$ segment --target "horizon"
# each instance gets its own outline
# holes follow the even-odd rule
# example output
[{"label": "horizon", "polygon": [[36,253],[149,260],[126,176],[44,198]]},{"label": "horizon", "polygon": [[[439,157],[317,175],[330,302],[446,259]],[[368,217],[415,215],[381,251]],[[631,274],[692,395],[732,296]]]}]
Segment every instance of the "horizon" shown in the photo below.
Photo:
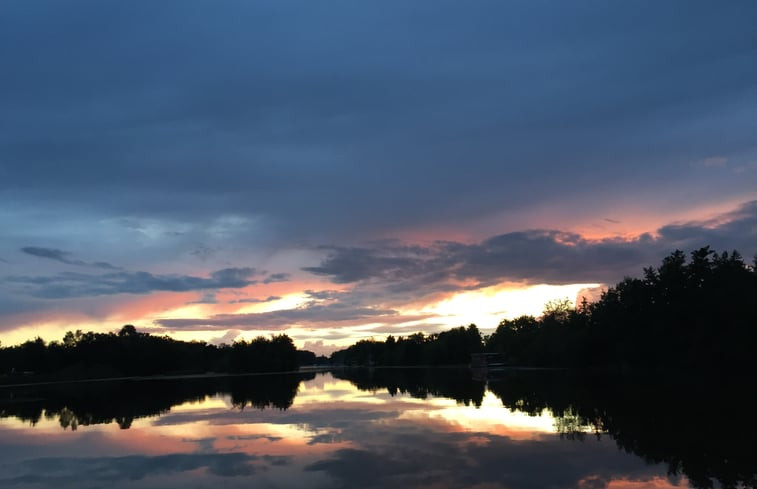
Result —
[{"label": "horizon", "polygon": [[111,1],[5,2],[0,8],[0,39],[7,72],[0,80],[0,341],[4,347],[38,336],[51,342],[70,330],[113,332],[130,323],[140,331],[217,343],[285,333],[301,348],[325,355],[363,339],[437,332],[472,323],[488,333],[503,319],[540,313],[548,300],[593,298],[626,276],[637,276],[677,248],[688,252],[707,245],[718,251],[739,250],[748,262],[757,254],[757,85],[755,2],[627,4],[591,3],[587,8],[526,2],[488,2],[476,7],[448,2],[383,2],[380,7],[345,3],[325,7],[299,0],[212,5],[198,1],[124,4]]}]

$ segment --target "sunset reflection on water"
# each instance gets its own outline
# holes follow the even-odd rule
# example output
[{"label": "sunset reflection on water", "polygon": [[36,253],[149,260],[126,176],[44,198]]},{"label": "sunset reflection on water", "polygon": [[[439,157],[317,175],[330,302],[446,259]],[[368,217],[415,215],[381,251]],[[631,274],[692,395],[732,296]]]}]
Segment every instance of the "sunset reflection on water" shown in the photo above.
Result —
[{"label": "sunset reflection on water", "polygon": [[[114,422],[86,423],[87,413],[81,410],[73,415],[85,421],[72,425],[66,410],[46,411],[35,423],[14,412],[13,404],[25,402],[23,398],[0,407],[0,486],[6,488],[57,487],[266,487],[330,488],[339,487],[496,488],[564,487],[595,488],[688,487],[685,478],[668,479],[665,465],[647,465],[638,457],[619,451],[611,438],[588,436],[579,440],[561,436],[555,416],[546,408],[536,417],[506,407],[492,391],[485,391],[478,407],[443,396],[420,396],[378,388],[360,391],[355,384],[326,372],[301,380],[289,408],[239,406],[229,393],[218,392],[175,404],[161,415],[137,415],[126,430]],[[271,377],[274,382],[284,382],[287,376]]]}]

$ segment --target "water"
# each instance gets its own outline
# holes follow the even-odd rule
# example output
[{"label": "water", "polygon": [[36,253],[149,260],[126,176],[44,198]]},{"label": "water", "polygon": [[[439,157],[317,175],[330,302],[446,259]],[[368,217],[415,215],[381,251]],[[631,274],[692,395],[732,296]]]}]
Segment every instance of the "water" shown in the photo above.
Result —
[{"label": "water", "polygon": [[[692,407],[690,398],[673,389],[580,380],[561,373],[511,374],[487,381],[473,379],[467,370],[382,370],[321,373],[51,385],[0,390],[0,488],[74,487],[79,488],[467,488],[483,489],[506,488],[677,488],[737,485],[754,477],[753,427],[734,434],[728,419],[740,413],[713,413],[707,401]],[[683,411],[678,402],[688,403]]]}]

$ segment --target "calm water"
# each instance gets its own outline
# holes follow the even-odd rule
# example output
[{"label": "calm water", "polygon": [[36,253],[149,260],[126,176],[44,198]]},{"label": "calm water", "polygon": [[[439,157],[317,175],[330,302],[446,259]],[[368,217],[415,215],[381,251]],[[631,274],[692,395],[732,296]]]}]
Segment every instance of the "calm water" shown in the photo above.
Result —
[{"label": "calm water", "polygon": [[[734,432],[734,426],[752,424],[750,406],[742,403],[738,410],[715,412],[699,393],[682,394],[680,387],[629,386],[606,382],[576,380],[565,374],[512,374],[485,382],[462,370],[377,370],[294,375],[277,375],[165,381],[111,382],[0,390],[0,488],[74,487],[195,488],[373,488],[621,488],[716,487],[734,485],[754,477],[754,427]],[[723,408],[723,398],[706,396]]]}]

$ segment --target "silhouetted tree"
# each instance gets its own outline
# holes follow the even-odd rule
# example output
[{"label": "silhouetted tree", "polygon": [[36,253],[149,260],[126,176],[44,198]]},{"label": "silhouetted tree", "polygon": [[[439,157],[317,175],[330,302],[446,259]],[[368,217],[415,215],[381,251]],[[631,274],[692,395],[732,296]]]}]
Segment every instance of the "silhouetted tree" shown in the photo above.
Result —
[{"label": "silhouetted tree", "polygon": [[675,251],[663,259],[660,267],[644,269],[644,278],[626,278],[605,292],[596,303],[583,301],[576,310],[569,309],[565,301],[548,304],[541,318],[524,317],[513,320],[504,320],[486,342],[486,351],[503,353],[510,362],[529,365],[551,365],[608,368],[623,371],[674,369],[679,370],[745,369],[754,370],[756,364],[751,359],[757,346],[757,309],[752,305],[757,293],[757,273],[755,267],[746,265],[737,251],[719,254],[707,247],[693,251],[688,262],[683,251]]},{"label": "silhouetted tree", "polygon": [[[0,348],[0,372],[19,374],[25,373],[47,378],[77,378],[167,374],[183,374],[213,371],[220,372],[265,372],[294,370],[298,367],[297,351],[291,339],[285,335],[278,335],[268,339],[260,337],[248,342],[238,342],[230,347],[219,347],[198,341],[184,342],[165,336],[156,336],[140,332],[132,325],[125,325],[118,333],[66,332],[61,343],[56,341],[46,343],[40,337],[16,346]],[[6,377],[6,382],[13,381],[13,377]]]},{"label": "silhouetted tree", "polygon": [[335,352],[331,356],[331,364],[342,365],[383,366],[442,365],[467,365],[470,361],[471,354],[483,351],[483,339],[477,327],[472,324],[466,327],[463,326],[439,333],[429,335],[419,332],[406,337],[400,337],[388,336],[384,342],[373,340],[361,340],[348,348]]}]

